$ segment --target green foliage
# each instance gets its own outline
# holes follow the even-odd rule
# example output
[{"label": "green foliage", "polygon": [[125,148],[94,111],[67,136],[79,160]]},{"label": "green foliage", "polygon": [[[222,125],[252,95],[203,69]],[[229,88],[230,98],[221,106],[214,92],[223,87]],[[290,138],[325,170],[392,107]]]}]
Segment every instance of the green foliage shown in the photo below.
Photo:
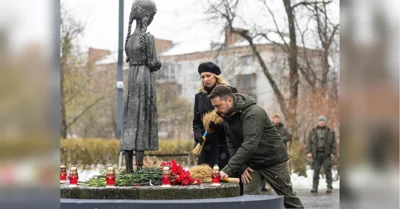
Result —
[{"label": "green foliage", "polygon": [[[160,168],[150,168],[146,169],[143,169],[136,173],[120,175],[115,179],[115,186],[133,186],[150,184],[150,180],[151,181],[153,185],[160,185],[160,181],[162,174],[162,172]],[[99,187],[106,186],[106,176],[104,175],[100,175],[98,176],[92,177],[92,178],[82,184],[82,185]]]}]

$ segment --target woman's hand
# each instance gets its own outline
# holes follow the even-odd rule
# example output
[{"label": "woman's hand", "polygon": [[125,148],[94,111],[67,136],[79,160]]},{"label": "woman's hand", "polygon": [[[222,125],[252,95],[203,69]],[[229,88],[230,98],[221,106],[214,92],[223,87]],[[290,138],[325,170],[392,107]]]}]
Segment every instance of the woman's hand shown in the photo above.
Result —
[{"label": "woman's hand", "polygon": [[210,122],[209,123],[209,128],[213,130],[215,132],[224,131],[224,125],[222,124],[216,124],[212,121]]}]

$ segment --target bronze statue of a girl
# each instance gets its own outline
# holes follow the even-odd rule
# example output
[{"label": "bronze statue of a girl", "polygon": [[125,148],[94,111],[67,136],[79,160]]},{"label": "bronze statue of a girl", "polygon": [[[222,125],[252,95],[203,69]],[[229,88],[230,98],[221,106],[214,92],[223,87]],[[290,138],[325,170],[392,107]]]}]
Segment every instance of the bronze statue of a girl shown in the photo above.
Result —
[{"label": "bronze statue of a girl", "polygon": [[[146,32],[147,28],[152,22],[157,10],[155,3],[151,0],[137,0],[133,2],[129,19],[129,26],[125,44],[126,60],[129,64],[128,87],[127,97],[125,103],[124,110],[123,129],[122,136],[120,140],[120,150],[124,151],[126,166],[126,173],[133,173],[133,151],[135,151],[136,157],[136,165],[139,170],[143,166],[144,150],[158,150],[158,118],[156,100],[156,88],[154,72],[161,68],[161,64],[157,57],[154,38],[152,34]],[[136,26],[135,30],[131,35],[131,27],[134,20],[136,20]]]}]

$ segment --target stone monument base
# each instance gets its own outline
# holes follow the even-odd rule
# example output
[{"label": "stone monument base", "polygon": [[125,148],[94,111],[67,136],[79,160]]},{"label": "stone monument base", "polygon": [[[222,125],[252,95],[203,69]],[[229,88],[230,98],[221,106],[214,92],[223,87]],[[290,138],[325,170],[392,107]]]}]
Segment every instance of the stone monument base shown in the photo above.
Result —
[{"label": "stone monument base", "polygon": [[145,209],[157,209],[161,208],[166,209],[203,209],[207,208],[230,209],[248,209],[252,208],[275,209],[284,209],[283,196],[267,195],[246,195],[244,196],[225,198],[203,199],[177,200],[123,200],[77,199],[60,199],[61,209],[108,209],[112,208],[125,209],[132,209],[136,208]]}]

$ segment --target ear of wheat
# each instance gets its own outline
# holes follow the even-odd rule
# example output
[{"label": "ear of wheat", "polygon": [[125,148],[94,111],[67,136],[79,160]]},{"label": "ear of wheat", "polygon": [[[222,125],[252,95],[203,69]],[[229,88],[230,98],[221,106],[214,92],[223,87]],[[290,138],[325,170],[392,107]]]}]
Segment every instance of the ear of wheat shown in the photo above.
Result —
[{"label": "ear of wheat", "polygon": [[202,119],[203,125],[204,126],[207,133],[213,133],[213,130],[209,128],[209,124],[212,120],[215,124],[219,124],[223,123],[223,118],[221,118],[214,110],[205,114]]},{"label": "ear of wheat", "polygon": [[211,167],[206,164],[202,164],[194,167],[189,168],[190,176],[191,174],[192,178],[198,179],[202,182],[208,183],[212,181],[211,176],[213,171]]},{"label": "ear of wheat", "polygon": [[215,132],[213,130],[209,128],[209,124],[212,120],[215,124],[220,124],[224,121],[223,120],[214,110],[205,114],[202,119],[203,125],[205,128],[205,132],[202,138],[203,138],[203,142],[201,145],[200,143],[196,145],[197,146],[193,149],[192,153],[196,155],[200,155],[201,152],[204,144],[207,138],[207,134]]},{"label": "ear of wheat", "polygon": [[[194,178],[196,178],[200,180],[200,182],[208,183],[212,182],[212,178],[211,178],[213,171],[213,170],[210,166],[206,164],[202,164],[194,167],[189,168],[190,175]],[[221,181],[226,182],[235,183],[239,183],[240,179],[238,178],[228,178],[224,179],[221,179]]]}]

